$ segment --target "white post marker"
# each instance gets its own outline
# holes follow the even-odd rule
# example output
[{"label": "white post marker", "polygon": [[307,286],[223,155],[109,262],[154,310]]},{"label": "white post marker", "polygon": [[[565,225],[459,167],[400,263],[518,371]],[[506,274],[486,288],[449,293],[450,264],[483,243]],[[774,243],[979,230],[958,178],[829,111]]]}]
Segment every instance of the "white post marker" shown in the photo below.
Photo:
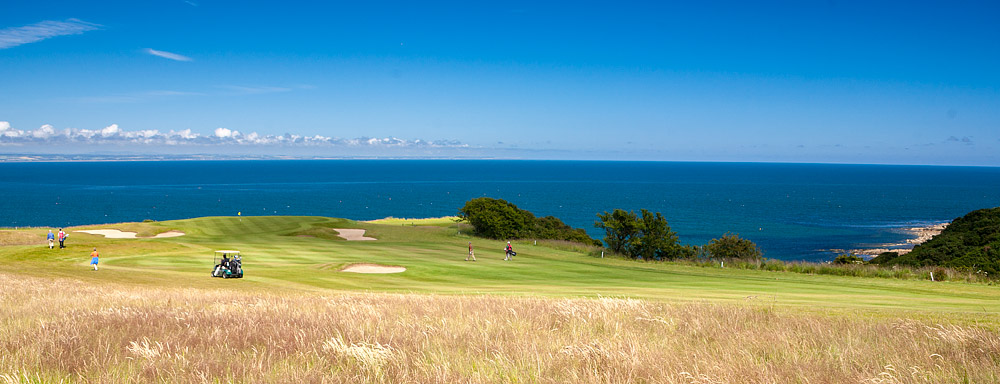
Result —
[{"label": "white post marker", "polygon": [[724,268],[724,261],[722,261],[720,265],[720,268]]},{"label": "white post marker", "polygon": [[601,254],[601,258],[604,258],[604,251],[602,250]]},{"label": "white post marker", "polygon": [[932,282],[936,281],[934,279],[934,277],[933,272],[930,272],[930,277]]}]

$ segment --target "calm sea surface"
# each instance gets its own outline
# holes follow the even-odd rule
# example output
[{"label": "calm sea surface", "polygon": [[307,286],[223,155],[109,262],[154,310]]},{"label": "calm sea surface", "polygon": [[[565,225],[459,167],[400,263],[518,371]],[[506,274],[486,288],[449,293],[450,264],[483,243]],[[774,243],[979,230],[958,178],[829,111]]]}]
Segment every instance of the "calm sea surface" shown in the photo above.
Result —
[{"label": "calm sea surface", "polygon": [[128,221],[179,219],[215,215],[317,215],[366,220],[391,216],[412,218],[454,215],[467,199],[483,196],[505,199],[540,216],[553,215],[576,227],[584,227],[594,238],[604,236],[592,226],[597,213],[617,208],[661,211],[684,243],[700,244],[731,231],[756,241],[768,257],[790,260],[830,260],[834,255],[829,249],[850,249],[904,241],[907,235],[898,229],[948,221],[972,210],[1000,205],[1000,168],[908,166],[730,163],[523,161],[407,160],[281,160],[277,161],[180,161],[130,162],[0,163],[0,226],[65,226]]}]

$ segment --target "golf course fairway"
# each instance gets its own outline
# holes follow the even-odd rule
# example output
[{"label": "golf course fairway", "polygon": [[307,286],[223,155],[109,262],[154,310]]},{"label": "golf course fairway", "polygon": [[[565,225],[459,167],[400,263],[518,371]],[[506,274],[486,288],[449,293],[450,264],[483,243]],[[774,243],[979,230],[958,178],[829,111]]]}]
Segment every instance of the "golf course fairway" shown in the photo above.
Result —
[{"label": "golf course fairway", "polygon": [[[140,285],[264,290],[273,289],[300,290],[372,291],[406,293],[473,294],[567,297],[625,297],[667,301],[759,301],[772,305],[816,308],[900,309],[917,313],[925,312],[962,313],[974,318],[1000,311],[1000,288],[978,284],[864,278],[697,267],[665,263],[648,263],[590,256],[566,247],[535,245],[531,242],[513,242],[518,255],[512,262],[503,261],[504,242],[475,238],[460,233],[454,220],[440,219],[426,221],[429,225],[416,225],[419,221],[385,224],[318,217],[208,217],[176,221],[89,226],[68,229],[67,249],[50,250],[42,244],[45,231],[38,228],[38,246],[9,246],[0,248],[0,262],[5,272]],[[238,249],[244,254],[245,279],[226,281],[210,278],[214,249]],[[160,239],[108,239],[103,236],[72,232],[83,229],[120,228],[149,235],[171,230],[184,232],[184,236]],[[340,268],[356,263],[406,267],[405,273],[371,275],[340,273]],[[344,241],[333,228],[360,228],[377,241]],[[89,271],[90,251],[96,247],[101,253],[99,273]],[[475,246],[477,262],[465,262],[469,241]]]},{"label": "golf course fairway", "polygon": [[[209,217],[172,221],[97,225],[68,228],[67,249],[49,249],[44,243],[46,228],[0,230],[0,279],[8,288],[0,304],[8,313],[2,320],[0,356],[0,382],[64,380],[73,382],[110,381],[427,382],[737,382],[751,371],[759,375],[757,382],[840,382],[883,378],[887,382],[994,380],[1000,361],[1000,290],[996,285],[816,275],[608,259],[577,245],[553,242],[513,241],[517,256],[511,261],[503,261],[504,242],[473,237],[452,219],[356,221],[329,217]],[[214,250],[240,250],[245,276],[241,279],[211,278]],[[74,231],[112,228],[136,233],[138,238],[117,239]],[[242,323],[260,331],[228,339],[216,329]],[[391,273],[348,273],[341,270],[352,265],[392,267]],[[368,241],[346,241],[335,229],[363,229]],[[664,370],[636,367],[682,354]],[[55,329],[54,340],[28,341],[27,334]],[[237,366],[252,358],[262,362],[255,368],[212,365],[215,359]],[[100,251],[99,271],[89,266],[91,249]],[[79,351],[105,347],[107,352],[78,357]],[[471,241],[478,261],[464,261]],[[198,340],[207,334],[220,340],[217,345]],[[166,231],[183,236],[153,238]]]}]

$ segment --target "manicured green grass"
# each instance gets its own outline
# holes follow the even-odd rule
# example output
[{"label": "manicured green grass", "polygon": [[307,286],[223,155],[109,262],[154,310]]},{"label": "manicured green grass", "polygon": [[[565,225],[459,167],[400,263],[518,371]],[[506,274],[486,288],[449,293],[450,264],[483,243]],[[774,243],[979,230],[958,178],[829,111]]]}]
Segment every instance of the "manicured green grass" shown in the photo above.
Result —
[{"label": "manicured green grass", "polygon": [[[748,302],[807,310],[859,310],[869,313],[906,311],[910,317],[941,316],[964,322],[981,322],[996,328],[1000,310],[1000,288],[992,285],[810,275],[791,273],[696,267],[666,263],[649,263],[600,258],[531,242],[513,242],[518,255],[512,262],[503,261],[503,242],[469,237],[452,221],[435,220],[404,225],[394,221],[361,222],[323,217],[209,217],[186,220],[70,228],[66,250],[49,250],[44,244],[45,229],[21,230],[39,237],[38,245],[12,245],[0,247],[0,267],[9,272],[37,276],[57,276],[95,282],[103,281],[138,285],[217,288],[240,290],[370,291],[451,294],[481,294],[567,297],[623,296],[671,302],[709,301],[714,302]],[[215,249],[239,249],[244,255],[245,278],[237,281],[209,277]],[[98,227],[126,229],[148,234],[180,229],[186,236],[160,239],[110,239],[71,231]],[[408,270],[397,274],[361,274],[338,272],[342,267],[353,263],[370,263],[403,266]],[[345,241],[334,236],[333,228],[363,228],[378,241]],[[94,272],[88,267],[92,247],[97,247],[101,254],[100,271]],[[470,240],[475,247],[478,262],[464,262]]]},{"label": "manicured green grass", "polygon": [[387,217],[387,218],[368,221],[366,223],[390,225],[417,226],[436,226],[447,227],[453,225],[459,221],[459,217],[455,216],[447,216],[445,217],[412,219]]},{"label": "manicured green grass", "polygon": [[[565,382],[569,383],[686,382],[820,382],[996,382],[1000,355],[1000,287],[984,284],[850,277],[693,266],[677,263],[647,263],[590,256],[590,249],[555,242],[515,242],[516,261],[503,262],[503,242],[471,238],[459,223],[428,222],[424,225],[361,222],[321,217],[208,217],[188,220],[69,228],[68,250],[49,250],[44,243],[45,229],[0,230],[0,382],[422,382]],[[238,249],[244,254],[245,279],[210,278],[216,249]],[[131,230],[145,235],[180,229],[187,236],[158,239],[110,239],[71,231],[98,227]],[[358,274],[339,271],[353,262],[403,266],[408,270],[397,274]],[[345,241],[333,229],[362,228],[377,241]],[[101,270],[94,272],[88,265],[93,247],[101,252]],[[464,262],[471,240],[479,262]]]}]

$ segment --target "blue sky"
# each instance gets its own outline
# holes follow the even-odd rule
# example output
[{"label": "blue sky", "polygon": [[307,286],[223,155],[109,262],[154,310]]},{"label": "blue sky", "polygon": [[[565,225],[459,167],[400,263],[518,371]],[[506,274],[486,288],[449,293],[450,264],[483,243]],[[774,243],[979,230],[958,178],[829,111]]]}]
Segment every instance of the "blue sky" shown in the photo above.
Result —
[{"label": "blue sky", "polygon": [[0,7],[0,153],[73,152],[255,153],[334,156],[399,156],[712,161],[764,161],[911,164],[1000,165],[1000,5],[994,2],[677,2],[480,3],[354,2],[349,3],[174,1],[139,2],[4,2]]}]

